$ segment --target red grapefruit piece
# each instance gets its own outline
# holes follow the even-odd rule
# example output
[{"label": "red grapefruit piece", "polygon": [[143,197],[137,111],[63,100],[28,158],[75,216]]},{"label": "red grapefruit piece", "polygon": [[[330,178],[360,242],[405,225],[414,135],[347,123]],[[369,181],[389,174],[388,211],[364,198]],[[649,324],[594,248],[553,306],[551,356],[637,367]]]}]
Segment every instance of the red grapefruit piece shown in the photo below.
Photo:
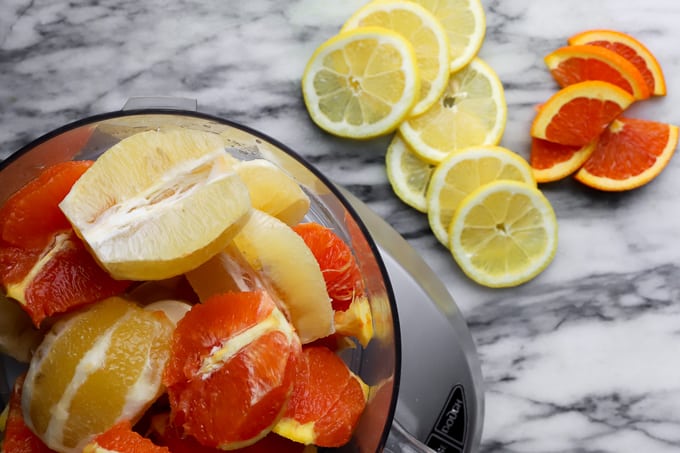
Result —
[{"label": "red grapefruit piece", "polygon": [[595,148],[596,142],[594,141],[584,146],[577,146],[563,145],[536,138],[532,138],[530,158],[530,163],[535,180],[539,183],[553,182],[564,178],[577,171],[590,156]]},{"label": "red grapefruit piece", "polygon": [[581,45],[585,44],[604,47],[615,52],[628,60],[635,65],[645,80],[651,94],[662,96],[666,94],[666,86],[664,76],[661,68],[656,58],[646,46],[636,39],[629,35],[613,30],[589,30],[576,34],[568,39],[569,45]]},{"label": "red grapefruit piece", "polygon": [[364,285],[360,270],[349,246],[336,234],[329,228],[317,223],[311,222],[296,225],[293,229],[300,235],[310,249],[319,264],[325,280],[328,293],[331,298],[334,311],[346,311],[354,299],[364,295]]},{"label": "red grapefruit piece", "polygon": [[678,126],[652,121],[620,117],[607,128],[600,137],[594,152],[575,175],[577,180],[591,187],[606,191],[623,191],[640,187],[655,178],[665,167],[674,153],[678,143]]},{"label": "red grapefruit piece", "polygon": [[55,453],[53,450],[46,446],[42,440],[29,429],[24,420],[21,405],[21,397],[25,375],[21,375],[15,382],[9,403],[9,411],[7,421],[4,432],[4,438],[2,442],[2,452],[13,453]]},{"label": "red grapefruit piece", "polygon": [[312,444],[322,447],[338,447],[348,443],[365,407],[368,389],[358,376],[354,375],[340,358],[330,350],[322,346],[308,346],[303,349],[302,355],[296,366],[295,383],[286,411],[274,428],[274,432],[294,441],[306,444]]},{"label": "red grapefruit piece", "polygon": [[193,307],[179,322],[173,337],[172,358],[164,373],[164,382],[167,386],[171,409],[171,423],[181,428],[182,435],[191,435],[202,445],[215,448],[232,449],[248,446],[267,435],[284,409],[293,384],[294,365],[301,348],[299,339],[285,317],[265,291],[218,294]]},{"label": "red grapefruit piece", "polygon": [[133,431],[130,421],[122,421],[113,426],[111,429],[99,435],[91,442],[84,447],[83,453],[170,453],[170,450],[166,447],[157,446],[150,440]]},{"label": "red grapefruit piece", "polygon": [[560,48],[547,55],[544,60],[555,80],[563,87],[576,83],[589,80],[598,80],[608,82],[620,87],[638,99],[646,99],[651,95],[650,90],[638,68],[625,58],[615,52],[604,47],[589,45],[574,45]]},{"label": "red grapefruit piece", "polygon": [[601,81],[583,81],[563,88],[556,93],[538,110],[531,127],[531,136],[564,145],[579,146],[584,146],[599,136],[609,123],[613,120],[634,101],[633,96],[622,89],[610,83]]}]

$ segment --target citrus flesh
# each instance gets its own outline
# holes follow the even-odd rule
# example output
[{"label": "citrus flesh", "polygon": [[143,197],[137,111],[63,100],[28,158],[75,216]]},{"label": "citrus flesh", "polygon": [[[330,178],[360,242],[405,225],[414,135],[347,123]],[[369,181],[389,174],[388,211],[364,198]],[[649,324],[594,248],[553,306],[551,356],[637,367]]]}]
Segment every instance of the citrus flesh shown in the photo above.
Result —
[{"label": "citrus flesh", "polygon": [[411,207],[423,213],[427,211],[426,191],[435,166],[419,158],[409,145],[403,140],[399,134],[395,134],[387,149],[385,157],[387,178],[394,192],[399,199]]},{"label": "citrus flesh", "polygon": [[614,119],[622,113],[634,100],[633,96],[622,89],[610,83],[601,81],[583,81],[563,88],[556,93],[538,110],[531,127],[531,136],[564,145],[583,146],[595,139],[607,126]]},{"label": "citrus flesh", "polygon": [[25,423],[21,406],[21,400],[25,375],[20,375],[15,381],[6,411],[6,422],[0,425],[2,436],[2,452],[29,453],[54,453],[37,435],[33,433]]},{"label": "citrus flesh", "polygon": [[539,190],[529,185],[515,181],[500,180],[483,185],[468,195],[461,203],[452,221],[450,229],[450,249],[455,260],[466,275],[479,284],[490,287],[507,287],[519,285],[533,278],[547,267],[554,257],[557,246],[557,224],[554,212],[549,202]]},{"label": "citrus flesh", "polygon": [[52,449],[62,452],[79,452],[96,435],[108,429],[121,420],[137,421],[154,400],[162,393],[161,374],[170,355],[170,340],[174,326],[163,313],[144,310],[133,303],[120,298],[109,298],[66,317],[53,326],[36,352],[29,366],[22,396],[22,406],[27,425]]},{"label": "citrus flesh", "polygon": [[450,54],[451,61],[449,69],[452,73],[464,67],[475,57],[482,45],[486,32],[486,19],[484,10],[480,0],[413,0],[431,11],[443,26],[449,38]]},{"label": "citrus flesh", "polygon": [[369,3],[355,12],[345,23],[341,31],[346,31],[361,27],[379,27],[395,31],[408,40],[414,49],[418,71],[421,80],[419,96],[409,115],[418,115],[428,109],[440,96],[445,88],[448,77],[450,62],[448,37],[440,22],[426,9],[416,3],[407,2],[398,0],[382,0]]},{"label": "citrus flesh", "polygon": [[78,181],[60,204],[61,209],[102,266],[116,279],[145,280],[163,279],[178,275],[196,267],[223,248],[233,237],[251,207],[247,188],[233,169],[233,158],[227,154],[222,140],[217,134],[179,129],[143,131],[124,139],[102,154],[92,166]]},{"label": "citrus flesh", "polygon": [[611,83],[625,90],[638,100],[648,98],[651,94],[648,85],[637,67],[626,59],[615,52],[604,47],[588,45],[576,45],[559,48],[547,55],[544,60],[554,78],[562,87],[588,80],[598,80]]},{"label": "citrus flesh", "polygon": [[591,155],[595,149],[597,139],[584,146],[577,146],[563,145],[536,138],[532,138],[530,157],[530,162],[534,178],[539,183],[553,182],[564,178],[576,172]]},{"label": "citrus flesh", "polygon": [[319,46],[308,62],[302,77],[302,90],[304,101],[311,118],[317,125],[331,134],[352,138],[370,138],[386,134],[394,130],[409,113],[416,102],[420,91],[420,76],[413,47],[405,38],[393,31],[377,27],[362,27],[341,33]]},{"label": "citrus flesh", "polygon": [[469,65],[457,72],[451,74],[445,91],[436,103],[424,113],[416,117],[410,118],[403,122],[399,129],[402,137],[420,158],[435,165],[442,161],[450,153],[470,146],[487,145],[495,145],[501,140],[506,121],[507,111],[503,87],[495,72],[479,58],[475,58]]},{"label": "citrus flesh", "polygon": [[632,63],[639,71],[642,75],[652,95],[662,96],[666,94],[666,85],[664,76],[661,67],[656,58],[647,47],[646,47],[638,40],[627,34],[613,30],[596,29],[585,31],[571,36],[568,40],[569,45],[589,45],[600,46],[613,51],[622,56]]},{"label": "citrus flesh", "polygon": [[633,189],[645,185],[661,173],[672,157],[678,144],[678,126],[652,121],[620,117],[611,123],[599,138],[592,154],[574,176],[577,180],[591,187],[607,191],[620,191]]},{"label": "citrus flesh", "polygon": [[98,436],[84,447],[83,453],[113,453],[117,452],[122,453],[130,452],[159,453],[170,453],[170,450],[166,447],[157,446],[150,440],[133,431],[129,421],[123,421],[118,423],[108,430]]},{"label": "citrus flesh", "polygon": [[506,179],[519,181],[536,186],[532,174],[531,169],[525,160],[508,149],[497,146],[480,146],[470,147],[452,154],[439,164],[433,173],[427,193],[428,211],[428,220],[432,231],[437,239],[445,246],[449,247],[449,227],[456,211],[464,198],[470,193],[484,184],[501,179]]},{"label": "citrus flesh", "polygon": [[267,435],[285,407],[293,382],[293,368],[300,351],[299,340],[291,326],[266,292],[221,293],[194,307],[178,324],[173,336],[171,360],[164,372],[163,381],[168,388],[171,410],[171,422],[182,429],[182,434],[194,437],[202,445],[215,448],[232,449],[250,445]]}]

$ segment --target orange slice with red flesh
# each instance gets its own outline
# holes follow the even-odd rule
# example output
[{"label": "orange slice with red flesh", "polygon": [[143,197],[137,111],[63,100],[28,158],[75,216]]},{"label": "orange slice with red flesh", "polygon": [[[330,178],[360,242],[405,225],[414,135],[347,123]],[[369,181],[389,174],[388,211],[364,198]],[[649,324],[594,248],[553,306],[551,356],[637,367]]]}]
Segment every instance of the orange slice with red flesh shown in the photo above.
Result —
[{"label": "orange slice with red flesh", "polygon": [[584,146],[577,146],[563,145],[536,138],[532,138],[530,158],[529,161],[532,168],[532,172],[536,182],[541,183],[553,182],[564,178],[576,172],[590,156],[595,148],[596,142],[594,141]]},{"label": "orange slice with red flesh", "polygon": [[155,445],[152,441],[133,431],[130,421],[122,421],[115,425],[110,429],[99,435],[90,443],[84,447],[83,453],[171,453],[168,448]]},{"label": "orange slice with red flesh", "polygon": [[21,396],[25,375],[21,375],[15,382],[9,403],[9,409],[7,421],[4,431],[4,438],[2,441],[2,451],[14,453],[55,453],[55,451],[46,446],[44,442],[28,428],[24,420],[21,405]]},{"label": "orange slice with red flesh", "polygon": [[638,68],[625,58],[615,52],[604,47],[588,45],[575,45],[560,48],[547,55],[544,60],[555,80],[563,87],[584,81],[597,80],[608,82],[620,87],[632,95],[636,99],[647,99],[650,95],[650,89]]},{"label": "orange slice with red flesh", "polygon": [[322,447],[336,447],[344,445],[350,440],[366,404],[368,388],[358,376],[354,375],[337,355],[323,346],[308,346],[303,349],[302,355],[295,368],[295,384],[286,411],[274,428],[274,432],[292,440],[306,444],[312,444]]},{"label": "orange slice with red flesh", "polygon": [[2,234],[0,245],[0,282],[7,296],[18,301],[37,327],[47,317],[121,293],[129,286],[130,282],[112,279],[98,264],[75,233],[58,205],[74,183],[91,166],[91,162],[74,162],[59,163],[48,168],[10,197],[0,209]]},{"label": "orange slice with red flesh", "polygon": [[638,69],[649,88],[650,93],[654,95],[662,96],[666,94],[666,86],[663,72],[655,56],[638,40],[627,34],[612,30],[606,30],[596,29],[582,32],[570,37],[567,42],[571,45],[591,45],[603,47],[613,51],[622,56],[632,63]]},{"label": "orange slice with red flesh", "polygon": [[556,93],[538,110],[531,127],[531,136],[564,145],[579,146],[584,146],[599,136],[611,121],[620,115],[634,100],[633,96],[622,89],[610,83],[601,81],[584,81],[563,88]]},{"label": "orange slice with red flesh", "polygon": [[294,365],[301,348],[299,340],[292,327],[266,292],[242,292],[216,295],[193,307],[178,323],[173,337],[172,357],[164,373],[164,382],[167,386],[171,409],[171,423],[181,428],[182,434],[192,436],[203,446],[225,449],[241,448],[252,444],[267,435],[282,413],[293,385]]},{"label": "orange slice with red flesh", "polygon": [[606,191],[622,191],[637,188],[647,183],[657,176],[665,167],[674,153],[678,143],[678,126],[645,120],[619,117],[602,134],[593,153],[575,176],[577,180],[591,187]]}]

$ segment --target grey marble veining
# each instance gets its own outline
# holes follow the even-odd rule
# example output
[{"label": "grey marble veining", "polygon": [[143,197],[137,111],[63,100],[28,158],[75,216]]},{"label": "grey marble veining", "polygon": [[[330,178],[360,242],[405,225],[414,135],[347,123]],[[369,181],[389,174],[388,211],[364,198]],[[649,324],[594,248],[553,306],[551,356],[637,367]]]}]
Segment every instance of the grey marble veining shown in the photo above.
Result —
[{"label": "grey marble veining", "polygon": [[[254,127],[296,150],[338,183],[344,185],[404,235],[442,279],[468,319],[482,362],[487,394],[486,418],[481,451],[494,452],[644,452],[659,453],[680,451],[680,210],[680,161],[675,157],[661,176],[646,187],[624,194],[601,194],[568,180],[541,187],[555,209],[559,223],[559,249],[553,264],[534,281],[510,290],[483,289],[464,278],[449,254],[430,234],[426,218],[398,201],[387,183],[383,162],[387,138],[361,142],[334,138],[314,127],[304,110],[299,85],[304,66],[315,47],[338,31],[343,22],[364,0],[333,2],[318,0],[225,2],[216,0],[126,1],[1,0],[0,5],[0,159],[52,128],[89,115],[120,109],[129,97],[149,95],[197,98],[200,110]],[[527,158],[529,142],[528,129],[536,106],[557,89],[543,63],[542,56],[565,43],[569,35],[590,28],[610,28],[628,32],[643,41],[657,56],[666,74],[668,96],[633,105],[628,115],[680,124],[680,3],[675,0],[501,0],[483,0],[488,28],[480,55],[497,71],[504,84],[508,108],[508,122],[502,144]]]}]

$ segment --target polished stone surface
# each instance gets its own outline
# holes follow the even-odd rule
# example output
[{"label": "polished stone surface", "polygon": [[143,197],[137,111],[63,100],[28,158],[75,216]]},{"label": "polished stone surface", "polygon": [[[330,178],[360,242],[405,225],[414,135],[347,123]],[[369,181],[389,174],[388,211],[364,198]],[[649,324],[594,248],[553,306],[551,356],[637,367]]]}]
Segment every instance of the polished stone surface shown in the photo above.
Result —
[{"label": "polished stone surface", "polygon": [[[188,0],[111,1],[3,0],[0,4],[0,159],[54,127],[93,114],[120,109],[131,96],[171,96],[197,99],[200,110],[254,127],[298,151],[336,182],[347,187],[404,236],[440,276],[466,316],[480,353],[486,390],[486,416],[481,452],[680,452],[680,318],[680,197],[680,163],[674,158],[662,175],[646,187],[624,194],[599,194],[569,180],[541,187],[555,209],[560,226],[559,248],[553,264],[536,279],[515,289],[489,290],[469,282],[429,231],[425,217],[402,204],[392,193],[384,171],[385,138],[366,142],[336,139],[315,128],[306,114],[299,89],[300,77],[307,59],[319,44],[333,35],[363,0],[327,1],[318,0],[229,2]],[[629,116],[680,124],[680,3],[675,0],[541,0],[483,0],[488,25],[487,36],[479,55],[497,71],[505,86],[509,118],[502,144],[527,157],[532,109],[557,89],[541,61],[544,55],[565,43],[569,35],[590,28],[613,28],[635,35],[655,53],[665,71],[669,95],[632,106]]]}]

